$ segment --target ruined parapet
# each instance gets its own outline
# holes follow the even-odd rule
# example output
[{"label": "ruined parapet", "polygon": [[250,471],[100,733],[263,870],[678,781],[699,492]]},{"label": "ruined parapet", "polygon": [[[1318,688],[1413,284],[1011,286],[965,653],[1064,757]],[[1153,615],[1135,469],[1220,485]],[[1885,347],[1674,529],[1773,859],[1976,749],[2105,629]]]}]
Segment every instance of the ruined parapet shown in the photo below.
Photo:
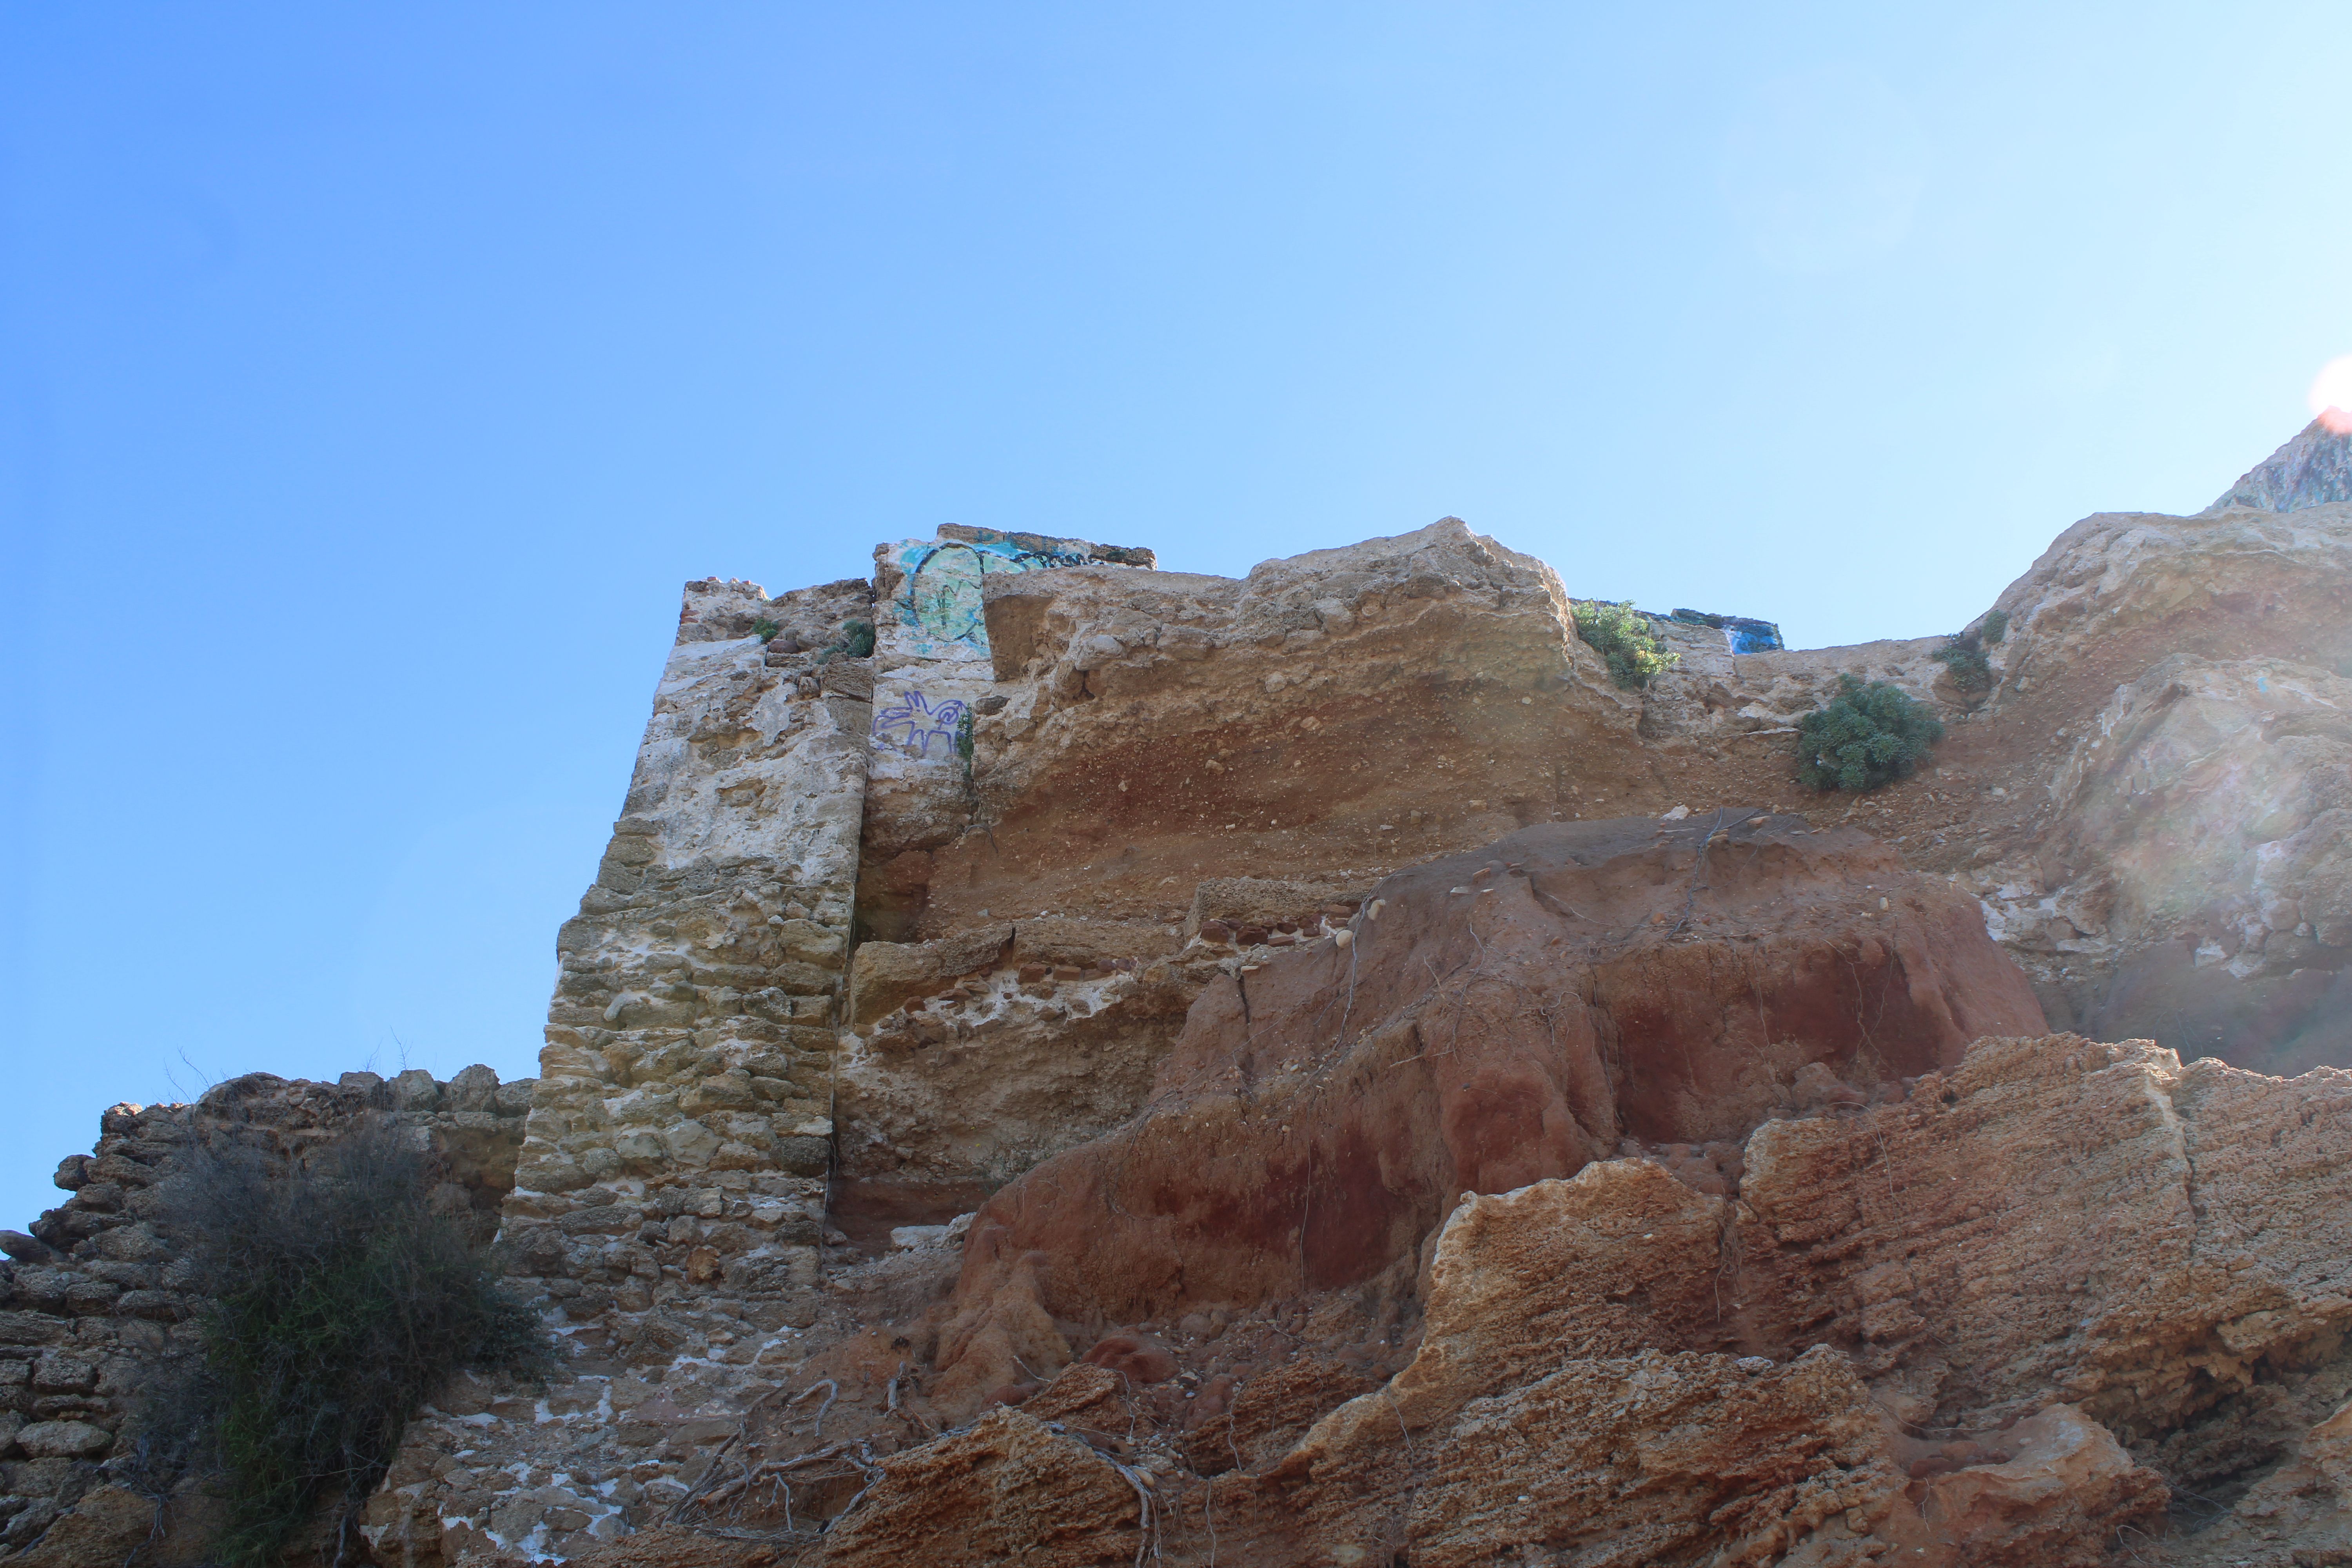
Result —
[{"label": "ruined parapet", "polygon": [[91,1489],[106,1485],[131,1460],[124,1426],[166,1357],[195,1349],[195,1265],[184,1242],[165,1226],[165,1189],[196,1151],[247,1150],[287,1163],[373,1116],[389,1120],[436,1159],[443,1182],[433,1196],[437,1208],[478,1217],[477,1236],[487,1240],[511,1182],[533,1079],[501,1084],[492,1069],[476,1065],[442,1082],[418,1068],[387,1080],[371,1072],[347,1073],[337,1085],[251,1074],[214,1086],[193,1104],[117,1105],[105,1111],[94,1152],[66,1157],[54,1180],[72,1195],[33,1223],[29,1233],[0,1232],[10,1260],[0,1264],[0,1558],[37,1541]]}]

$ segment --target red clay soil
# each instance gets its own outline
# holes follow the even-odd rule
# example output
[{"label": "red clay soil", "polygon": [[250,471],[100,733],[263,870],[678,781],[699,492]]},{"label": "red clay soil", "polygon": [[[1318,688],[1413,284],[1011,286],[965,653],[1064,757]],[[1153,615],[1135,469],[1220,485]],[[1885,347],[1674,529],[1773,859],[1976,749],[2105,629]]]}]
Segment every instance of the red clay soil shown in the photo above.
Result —
[{"label": "red clay soil", "polygon": [[1851,829],[1808,830],[1799,818],[1727,810],[1668,825],[1643,818],[1543,825],[1388,878],[1340,942],[1333,936],[1217,980],[1194,1005],[1147,1109],[1127,1129],[1047,1162],[999,1192],[977,1215],[940,1363],[949,1404],[1018,1379],[1020,1346],[1049,1348],[1044,1319],[1133,1322],[1215,1302],[1238,1306],[1357,1284],[1410,1261],[1463,1194],[1507,1191],[1615,1155],[1622,1140],[1673,1146],[1736,1139],[1781,1109],[1899,1092],[1899,1079],[1953,1065],[1978,1037],[2041,1035],[2044,1020],[2022,973],[1990,940],[1974,900],[1905,869],[1895,852]]}]

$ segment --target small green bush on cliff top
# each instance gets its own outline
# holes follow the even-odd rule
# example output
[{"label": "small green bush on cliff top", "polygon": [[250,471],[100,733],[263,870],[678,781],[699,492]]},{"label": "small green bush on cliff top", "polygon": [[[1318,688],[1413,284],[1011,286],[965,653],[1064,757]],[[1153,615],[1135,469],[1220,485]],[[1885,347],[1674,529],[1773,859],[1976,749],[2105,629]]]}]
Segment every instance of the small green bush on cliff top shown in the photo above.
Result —
[{"label": "small green bush on cliff top", "polygon": [[1977,629],[1952,637],[1945,647],[1929,657],[1946,665],[1952,683],[1959,691],[1973,693],[1990,689],[1995,675],[1984,648],[1989,645],[1997,645],[2004,640],[2010,618],[2005,612],[1997,609],[1987,613]]},{"label": "small green bush on cliff top", "polygon": [[1615,685],[1627,689],[1644,688],[1653,678],[1679,662],[1679,654],[1669,650],[1652,629],[1646,617],[1635,612],[1631,600],[1620,603],[1571,601],[1571,612],[1579,638],[1603,656]]},{"label": "small green bush on cliff top", "polygon": [[1929,710],[1888,682],[1864,683],[1853,675],[1841,675],[1839,696],[1799,721],[1799,783],[1814,790],[1868,791],[1909,774],[1944,733],[1944,726]]},{"label": "small green bush on cliff top", "polygon": [[1990,689],[1994,679],[1990,661],[1976,636],[1971,634],[1952,639],[1947,646],[1929,657],[1946,666],[1952,684],[1959,691],[1972,693]]},{"label": "small green bush on cliff top", "polygon": [[840,638],[819,652],[817,661],[820,666],[835,658],[863,658],[872,656],[876,646],[876,631],[872,623],[862,619],[853,619],[844,623]]},{"label": "small green bush on cliff top", "polygon": [[436,1387],[462,1368],[541,1375],[552,1363],[546,1336],[531,1311],[499,1290],[486,1254],[471,1244],[459,1222],[428,1202],[439,1173],[387,1126],[365,1126],[288,1169],[244,1151],[199,1157],[173,1185],[165,1224],[194,1247],[202,1289],[213,1300],[198,1321],[202,1365],[157,1377],[140,1451],[176,1457],[212,1471],[228,1513],[214,1552],[232,1568],[276,1563],[320,1503],[331,1498],[354,1510],[385,1472],[405,1425]]}]

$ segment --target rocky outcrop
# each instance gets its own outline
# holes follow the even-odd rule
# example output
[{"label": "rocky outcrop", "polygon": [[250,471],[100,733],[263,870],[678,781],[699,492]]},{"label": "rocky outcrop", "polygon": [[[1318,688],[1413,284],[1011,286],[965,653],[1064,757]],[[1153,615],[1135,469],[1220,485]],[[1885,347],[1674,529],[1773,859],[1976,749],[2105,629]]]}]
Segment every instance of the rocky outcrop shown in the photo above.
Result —
[{"label": "rocky outcrop", "polygon": [[1242,580],[1090,568],[994,580],[985,589],[992,652],[1007,702],[974,724],[974,784],[991,829],[934,857],[929,918],[943,929],[979,907],[1127,918],[1185,906],[1202,876],[1329,879],[1349,868],[1389,868],[1621,796],[1638,764],[1638,702],[1610,685],[1601,660],[1570,629],[1567,595],[1552,570],[1446,521],[1418,532],[1264,564]]},{"label": "rocky outcrop", "polygon": [[[1680,660],[1640,692],[1619,689],[1573,630],[1569,583],[1456,521],[1217,577],[1160,572],[1148,550],[961,527],[878,548],[875,576],[778,595],[719,578],[691,584],[621,817],[580,914],[559,933],[560,976],[520,1152],[514,1092],[472,1080],[272,1088],[290,1136],[328,1136],[347,1100],[431,1118],[457,1199],[489,1226],[567,1353],[545,1391],[462,1378],[417,1419],[362,1522],[381,1563],[1163,1562],[1181,1563],[2292,1563],[2352,1560],[2343,1161],[2352,869],[2343,847],[2352,643],[2345,441],[2315,426],[2198,518],[2086,518],[1959,635],[1748,654],[1707,625],[1654,622]],[[168,1243],[140,1249],[137,1188],[101,1145],[75,1202],[16,1239],[0,1363],[14,1541],[121,1560],[138,1512],[111,1448],[140,1358],[181,1331]],[[1891,682],[1937,711],[1948,737],[1918,773],[1867,797],[1800,798],[1789,737],[1845,675]],[[126,1151],[208,1110],[120,1111]]]},{"label": "rocky outcrop", "polygon": [[975,1399],[1012,1381],[1024,1322],[1095,1313],[1118,1322],[1360,1284],[1412,1258],[1456,1197],[1571,1173],[1631,1141],[1671,1146],[1734,1142],[1763,1117],[1804,1100],[1864,1099],[1951,1062],[1979,1035],[2040,1031],[2041,1013],[2020,976],[1986,938],[1974,906],[1851,831],[1812,832],[1792,819],[1733,810],[1669,825],[1637,819],[1528,827],[1476,856],[1447,858],[1384,879],[1355,920],[1297,948],[1236,952],[1194,1005],[1153,1089],[1150,1111],[1112,1138],[1048,1162],[994,1196],[974,1219],[954,1323],[940,1345],[943,1397]]},{"label": "rocky outcrop", "polygon": [[2335,427],[2327,417],[2317,418],[2264,461],[2243,476],[2207,510],[2210,513],[2239,509],[2280,512],[2352,500],[2352,434],[2346,433],[2341,412],[2333,410]]},{"label": "rocky outcrop", "polygon": [[2352,1062],[2352,682],[2315,666],[2266,658],[2220,662],[2176,654],[2116,692],[2053,783],[2063,822],[2054,847],[2082,871],[2055,896],[2043,932],[2069,961],[2110,961],[2112,979],[2074,980],[2085,1026],[2101,1035],[2159,1029],[2186,1050],[2207,1049],[2245,1066],[2294,1074],[2315,1064]]},{"label": "rocky outcrop", "polygon": [[1999,602],[2011,620],[1986,711],[1965,727],[1979,752],[2015,758],[2006,791],[1969,814],[1965,877],[1985,900],[1994,931],[2028,968],[2053,1019],[2109,1037],[2150,1037],[2189,1056],[2216,1052],[2242,1065],[2292,1071],[2342,1057],[2336,984],[2352,953],[2352,929],[2336,910],[2352,896],[2352,864],[2338,842],[2352,635],[2343,611],[2352,589],[2352,507],[2332,503],[2282,514],[2231,509],[2192,519],[2101,515],[2075,525]]},{"label": "rocky outcrop", "polygon": [[[1889,1102],[1773,1118],[1747,1139],[1735,1194],[1703,1192],[1650,1156],[1610,1160],[1454,1206],[1423,1269],[1426,1310],[1395,1374],[1241,1466],[1194,1466],[1186,1427],[1214,1433],[1282,1370],[1213,1373],[1238,1330],[1176,1333],[1178,1376],[1202,1394],[1170,1417],[1135,1388],[1090,1421],[1066,1421],[1053,1459],[1083,1489],[1098,1472],[1084,1446],[1144,1476],[1166,1559],[1205,1562],[1213,1517],[1223,1564],[1388,1560],[1470,1564],[1520,1552],[1546,1561],[1799,1563],[2099,1563],[2118,1556],[2118,1539],[2154,1549],[2170,1493],[2223,1494],[2267,1429],[2270,1457],[2296,1452],[2231,1516],[2241,1543],[2281,1514],[2334,1521],[2337,1422],[2305,1436],[2275,1417],[2298,1387],[2343,1388],[2352,1289],[2338,1193],[2352,1075],[2327,1068],[2290,1082],[2158,1050],[2057,1037],[1986,1041]],[[912,1550],[974,1530],[996,1483],[875,1491],[856,1532]],[[1104,1474],[1095,1494],[1003,1538],[1006,1558],[1144,1524]],[[887,1463],[892,1476],[1009,1464],[1007,1434],[1031,1431],[1002,1415]],[[1352,1326],[1331,1291],[1289,1322],[1297,1366]],[[1028,1399],[1027,1412],[1091,1370],[1081,1363]],[[1032,1331],[1066,1332],[1066,1314]]]}]

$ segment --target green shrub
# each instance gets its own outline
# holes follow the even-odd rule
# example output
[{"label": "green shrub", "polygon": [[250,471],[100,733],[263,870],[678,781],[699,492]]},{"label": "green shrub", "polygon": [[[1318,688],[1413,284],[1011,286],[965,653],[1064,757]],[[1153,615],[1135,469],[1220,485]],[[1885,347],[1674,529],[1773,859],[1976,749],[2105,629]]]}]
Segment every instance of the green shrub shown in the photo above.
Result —
[{"label": "green shrub", "polygon": [[1987,613],[1976,630],[1959,634],[1948,639],[1947,646],[1929,657],[1946,665],[1953,686],[1961,692],[1972,693],[1989,690],[1994,683],[1995,674],[1984,649],[1987,645],[1997,645],[2004,639],[2010,620],[2006,612],[1995,609]]},{"label": "green shrub", "polygon": [[782,629],[779,624],[763,617],[755,621],[752,629],[752,634],[764,644],[772,639]]},{"label": "green shrub", "polygon": [[171,1456],[211,1470],[228,1508],[215,1557],[234,1568],[272,1564],[326,1499],[354,1510],[384,1473],[407,1422],[437,1386],[462,1368],[542,1376],[553,1363],[546,1334],[531,1312],[499,1289],[486,1253],[470,1241],[460,1219],[431,1206],[438,1171],[389,1127],[372,1123],[285,1168],[247,1152],[198,1155],[168,1191],[164,1225],[192,1248],[208,1305],[198,1320],[201,1362],[160,1373],[146,1413],[140,1456]]},{"label": "green shrub", "polygon": [[876,632],[872,623],[860,619],[853,619],[844,624],[841,638],[819,652],[816,662],[822,666],[836,657],[861,658],[872,656],[876,644]]},{"label": "green shrub", "polygon": [[1853,675],[1841,675],[1839,696],[1799,721],[1799,783],[1813,790],[1868,791],[1909,774],[1944,733],[1944,725],[1922,705],[1885,681],[1866,684]]},{"label": "green shrub", "polygon": [[1652,629],[1647,618],[1634,611],[1631,600],[1620,603],[1571,601],[1571,613],[1579,637],[1603,657],[1615,685],[1627,689],[1644,688],[1653,678],[1677,663],[1680,655],[1667,649]]},{"label": "green shrub", "polygon": [[1954,687],[1964,693],[1989,690],[1994,679],[1989,658],[1972,638],[1956,640],[1929,657],[1946,665]]}]

